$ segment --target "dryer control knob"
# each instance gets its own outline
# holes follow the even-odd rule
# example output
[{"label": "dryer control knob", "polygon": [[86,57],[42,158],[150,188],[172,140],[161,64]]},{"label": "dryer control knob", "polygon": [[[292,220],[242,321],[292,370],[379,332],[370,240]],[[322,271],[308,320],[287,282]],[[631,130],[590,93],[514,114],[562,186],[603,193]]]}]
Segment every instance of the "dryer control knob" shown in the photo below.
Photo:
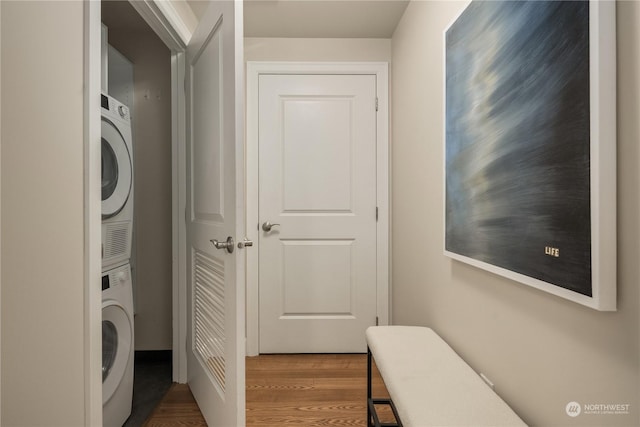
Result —
[{"label": "dryer control knob", "polygon": [[116,279],[118,284],[122,284],[125,282],[126,278],[126,273],[122,272],[121,272],[116,275]]},{"label": "dryer control knob", "polygon": [[121,106],[118,107],[118,111],[119,115],[123,118],[126,117],[127,113],[127,111],[126,107],[121,105]]}]

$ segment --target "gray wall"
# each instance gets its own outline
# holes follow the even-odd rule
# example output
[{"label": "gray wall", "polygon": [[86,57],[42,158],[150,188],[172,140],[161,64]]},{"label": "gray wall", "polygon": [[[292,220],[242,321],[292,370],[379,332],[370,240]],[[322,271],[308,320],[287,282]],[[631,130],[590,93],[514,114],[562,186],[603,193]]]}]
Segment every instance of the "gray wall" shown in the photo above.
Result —
[{"label": "gray wall", "polygon": [[164,350],[172,348],[172,229],[171,216],[172,212],[171,119],[171,62],[170,51],[126,1],[103,3],[103,20],[109,28],[109,43],[134,64],[134,108],[132,114],[132,133],[134,149],[134,252],[132,256],[135,293],[135,350]]},{"label": "gray wall", "polygon": [[[485,373],[496,385],[496,390],[530,425],[639,425],[639,323],[640,234],[639,151],[640,129],[640,3],[618,1],[618,182],[618,311],[610,313],[596,311],[447,258],[443,253],[443,31],[464,7],[465,2],[412,1],[392,38],[393,102],[392,114],[393,264],[393,321],[397,324],[426,325],[435,328],[476,371]],[[564,408],[570,401],[601,404],[631,404],[630,415],[583,415],[569,419]]]},{"label": "gray wall", "polygon": [[0,423],[5,426],[79,426],[85,424],[85,346],[85,342],[84,232],[83,47],[83,2],[17,2],[1,1],[2,107],[1,202],[2,268],[2,365],[1,369],[2,419]]}]

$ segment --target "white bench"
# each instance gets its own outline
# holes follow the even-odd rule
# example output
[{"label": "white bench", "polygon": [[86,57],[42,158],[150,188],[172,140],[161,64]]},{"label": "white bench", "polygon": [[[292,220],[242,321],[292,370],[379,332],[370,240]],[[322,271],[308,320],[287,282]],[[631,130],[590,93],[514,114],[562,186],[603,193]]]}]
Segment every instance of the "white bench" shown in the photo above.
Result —
[{"label": "white bench", "polygon": [[[430,328],[405,326],[375,326],[367,329],[366,336],[368,347],[368,405],[367,426],[430,427],[435,426],[527,426],[513,411],[482,379],[475,371],[457,355],[453,349]],[[391,399],[374,399],[371,394],[371,360],[373,356]],[[393,409],[397,424],[379,422],[375,406],[388,403]]]}]

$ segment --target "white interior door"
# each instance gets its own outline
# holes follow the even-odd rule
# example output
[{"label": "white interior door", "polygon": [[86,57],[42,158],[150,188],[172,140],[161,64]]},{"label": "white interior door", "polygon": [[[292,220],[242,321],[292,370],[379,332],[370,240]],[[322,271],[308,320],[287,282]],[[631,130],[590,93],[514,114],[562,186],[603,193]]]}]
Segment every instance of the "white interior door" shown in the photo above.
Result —
[{"label": "white interior door", "polygon": [[[231,244],[232,253],[223,247],[229,237],[235,240],[244,237],[244,205],[243,100],[242,3],[233,1],[214,1],[209,7],[194,34],[187,50],[186,69],[187,151],[187,217],[188,319],[188,383],[207,422],[211,426],[240,426],[245,424],[244,361],[245,305],[244,290],[244,251]],[[213,240],[219,241],[219,248],[214,247]]]},{"label": "white interior door", "polygon": [[266,75],[259,76],[259,215],[261,227],[259,245],[259,349],[260,353],[313,352],[366,352],[365,329],[376,321],[376,75]]}]

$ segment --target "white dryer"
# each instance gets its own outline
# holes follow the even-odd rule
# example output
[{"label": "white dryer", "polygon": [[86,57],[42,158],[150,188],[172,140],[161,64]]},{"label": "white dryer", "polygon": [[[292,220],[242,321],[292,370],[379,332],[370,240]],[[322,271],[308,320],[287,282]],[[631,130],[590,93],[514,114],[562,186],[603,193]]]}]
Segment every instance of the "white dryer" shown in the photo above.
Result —
[{"label": "white dryer", "polygon": [[128,107],[112,97],[102,94],[102,121],[101,125],[102,141],[102,191],[102,271],[106,270],[113,266],[122,264],[130,259],[131,254],[133,219],[133,152],[130,113]]},{"label": "white dryer", "polygon": [[134,373],[134,319],[131,274],[130,267],[128,263],[102,273],[102,372],[103,394],[103,426],[108,427],[116,426],[121,427],[131,414],[132,404]]}]

